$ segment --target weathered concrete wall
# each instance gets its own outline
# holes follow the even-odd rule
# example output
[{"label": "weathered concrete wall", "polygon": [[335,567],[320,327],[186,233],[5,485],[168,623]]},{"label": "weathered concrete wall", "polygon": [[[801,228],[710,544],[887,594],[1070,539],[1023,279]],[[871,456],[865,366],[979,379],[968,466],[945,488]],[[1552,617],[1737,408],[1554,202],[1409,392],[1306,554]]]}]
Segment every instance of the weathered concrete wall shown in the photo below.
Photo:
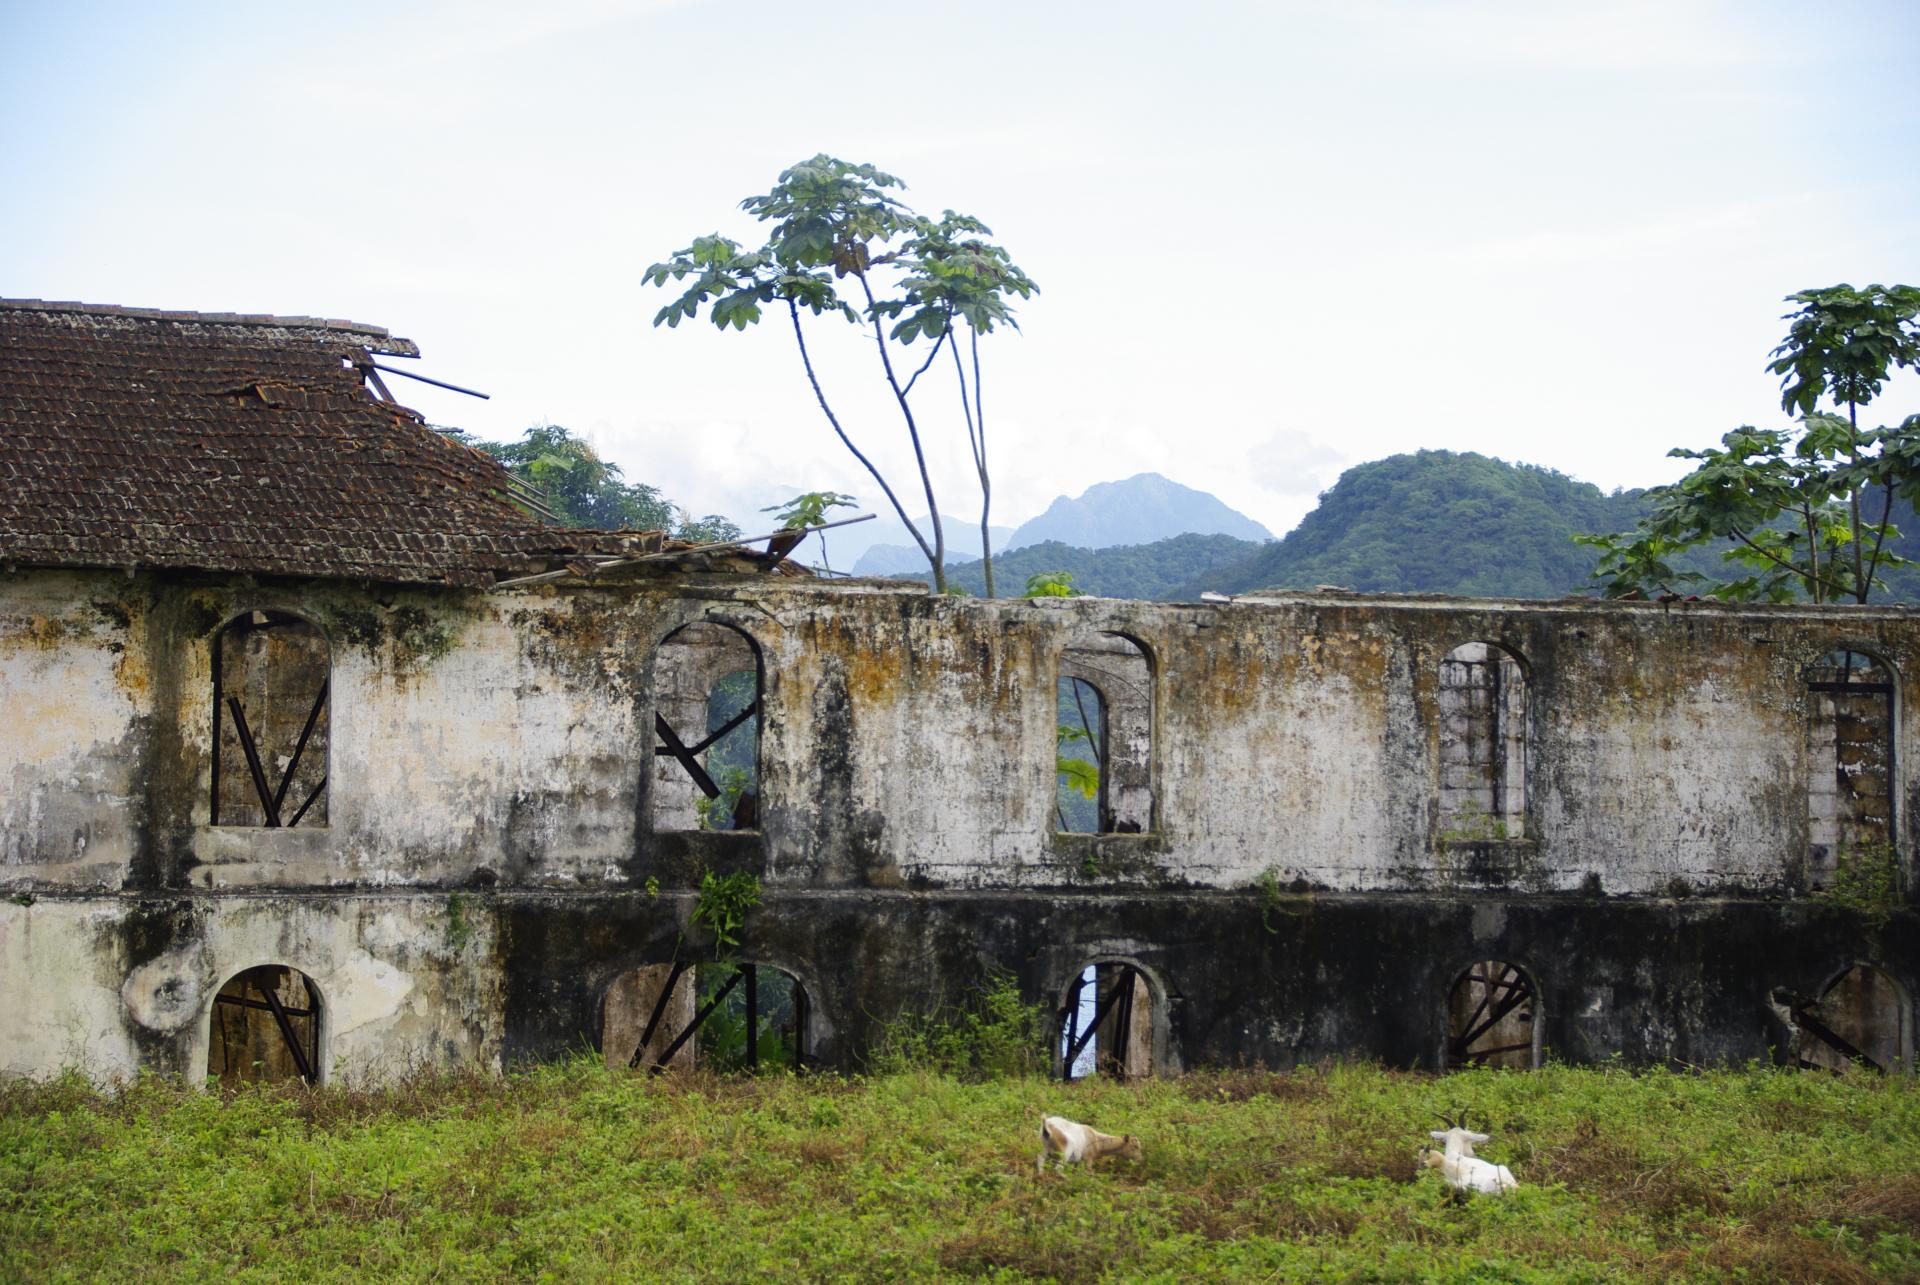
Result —
[{"label": "weathered concrete wall", "polygon": [[[1920,663],[1920,613],[1901,610],[1527,603],[1304,596],[1185,606],[1100,600],[963,601],[880,585],[727,577],[478,593],[297,581],[16,570],[0,589],[0,883],[23,900],[0,916],[0,988],[34,1000],[0,1010],[0,1067],[204,1070],[207,1003],[226,976],[262,962],[300,967],[322,987],[330,1066],[381,1074],[413,1061],[546,1055],[596,1040],[603,990],[625,969],[670,958],[701,871],[752,870],[767,886],[746,942],[808,985],[818,1057],[853,1058],[877,1014],[948,998],[990,966],[1008,967],[1050,1004],[1092,959],[1134,959],[1178,992],[1153,1005],[1159,1064],[1352,1052],[1431,1064],[1449,986],[1471,960],[1509,958],[1539,977],[1549,1047],[1566,1055],[1698,1060],[1764,1052],[1767,985],[1817,987],[1854,961],[1883,966],[1909,998],[1919,982],[1912,910],[1877,919],[1807,903],[1809,666],[1842,645],[1872,651],[1901,683]],[[326,635],[331,653],[326,824],[282,829],[210,825],[215,634],[251,611],[298,614]],[[754,641],[764,674],[758,831],[654,831],[656,658],[663,638],[701,620],[732,625]],[[1126,785],[1154,826],[1143,834],[1054,834],[1056,687],[1063,649],[1104,632],[1136,640],[1151,662],[1150,756]],[[1525,667],[1523,823],[1503,839],[1463,838],[1441,818],[1441,660],[1466,642],[1497,642]],[[1899,852],[1911,864],[1918,761],[1899,692],[1891,778]],[[660,690],[660,707],[694,720],[700,694]]]}]

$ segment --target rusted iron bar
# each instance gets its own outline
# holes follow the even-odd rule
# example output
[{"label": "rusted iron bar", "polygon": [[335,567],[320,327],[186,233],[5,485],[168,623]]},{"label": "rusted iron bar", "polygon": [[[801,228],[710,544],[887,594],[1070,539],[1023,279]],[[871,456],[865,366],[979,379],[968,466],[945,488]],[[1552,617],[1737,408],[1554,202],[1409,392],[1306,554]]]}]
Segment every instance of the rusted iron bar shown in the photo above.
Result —
[{"label": "rusted iron bar", "polygon": [[1513,988],[1499,1003],[1491,1009],[1478,1027],[1470,1027],[1467,1034],[1461,1036],[1463,1047],[1468,1047],[1476,1040],[1495,1028],[1508,1014],[1531,998],[1531,991],[1521,988]]},{"label": "rusted iron bar", "polygon": [[1525,1042],[1476,1051],[1465,1056],[1469,1062],[1482,1062],[1494,1056],[1508,1052],[1532,1049],[1532,1041]]},{"label": "rusted iron bar", "polygon": [[698,754],[715,743],[759,711],[759,701],[757,697],[752,703],[700,742],[686,748],[689,754]]},{"label": "rusted iron bar", "polygon": [[758,991],[757,980],[758,966],[749,964],[743,967],[745,978],[746,1040],[746,1060],[749,1071],[757,1071],[758,1063],[757,1041],[758,1027]]},{"label": "rusted iron bar", "polygon": [[[1069,1051],[1063,1063],[1063,1078],[1071,1078],[1071,1068],[1101,1025],[1106,1020],[1121,994],[1121,987],[1111,989],[1105,999],[1100,1002],[1089,1025]],[[1129,983],[1134,970],[1130,965],[1123,965],[1123,980]],[[1079,992],[1075,990],[1076,1001]]]},{"label": "rusted iron bar", "polygon": [[656,731],[665,744],[655,748],[656,756],[666,755],[676,758],[702,792],[710,799],[719,797],[722,792],[705,770],[661,715],[656,713]]},{"label": "rusted iron bar", "polygon": [[1794,1013],[1798,1023],[1847,1058],[1884,1072],[1885,1068],[1867,1054],[1824,1023],[1809,1009],[1804,1008]]},{"label": "rusted iron bar", "polygon": [[[761,535],[743,537],[733,540],[696,545],[689,548],[628,557],[612,558],[595,563],[592,573],[635,564],[676,559],[696,554],[714,552],[766,541],[791,534],[790,529]],[[564,569],[497,581],[490,587],[494,590],[552,581],[576,574],[571,569]],[[799,529],[806,533],[836,528],[876,519],[876,514],[865,514],[857,517],[823,523]]]},{"label": "rusted iron bar", "polygon": [[281,825],[277,802],[267,784],[263,768],[238,697],[228,696],[227,703],[254,784],[263,809],[265,826],[276,829]]},{"label": "rusted iron bar", "polygon": [[376,371],[382,371],[485,400],[490,399],[490,395],[457,385],[415,373],[382,365],[378,363],[368,362],[366,368]]},{"label": "rusted iron bar", "polygon": [[1499,990],[1510,990],[1520,985],[1519,976],[1511,966],[1504,965],[1498,978],[1473,971],[1469,971],[1468,978],[1486,988],[1479,1003],[1462,1025],[1463,1031],[1472,1029]]},{"label": "rusted iron bar", "polygon": [[288,828],[296,826],[312,805],[326,789],[328,781],[328,777],[322,777],[313,790],[287,823]]},{"label": "rusted iron bar", "polygon": [[[215,995],[215,1003],[271,1012],[271,1006],[261,1001],[247,999],[243,997],[223,993]],[[308,1017],[313,1015],[313,1010],[283,1006],[283,1011],[290,1017]]]},{"label": "rusted iron bar", "polygon": [[1127,1055],[1131,1041],[1131,1020],[1136,982],[1130,974],[1122,979],[1124,990],[1114,1029],[1117,1033],[1115,1037],[1116,1050],[1110,1057],[1116,1077],[1124,1079],[1127,1075]]},{"label": "rusted iron bar", "polygon": [[323,680],[308,717],[298,738],[291,757],[274,797],[274,808],[277,814],[284,802],[285,797],[300,763],[301,757],[327,701],[330,684],[330,679]]},{"label": "rusted iron bar", "polygon": [[792,989],[794,1016],[793,1041],[793,1068],[796,1073],[804,1071],[804,1050],[808,1020],[808,998],[803,986],[795,979]]},{"label": "rusted iron bar", "polygon": [[293,1030],[289,1016],[277,995],[277,987],[262,986],[256,978],[253,984],[266,1001],[274,1017],[284,1041],[295,1062],[296,1068],[304,1082],[312,1085],[315,1081],[313,1071],[306,1054]]},{"label": "rusted iron bar", "polygon": [[638,1067],[647,1045],[651,1041],[680,978],[690,965],[683,961],[675,959],[666,982],[657,998],[639,1041],[628,1064],[630,1069]]},{"label": "rusted iron bar", "polygon": [[660,1073],[685,1042],[699,1029],[742,978],[744,972],[737,968],[734,974],[696,1015],[686,1028],[677,1035],[650,1068],[653,1073]]}]

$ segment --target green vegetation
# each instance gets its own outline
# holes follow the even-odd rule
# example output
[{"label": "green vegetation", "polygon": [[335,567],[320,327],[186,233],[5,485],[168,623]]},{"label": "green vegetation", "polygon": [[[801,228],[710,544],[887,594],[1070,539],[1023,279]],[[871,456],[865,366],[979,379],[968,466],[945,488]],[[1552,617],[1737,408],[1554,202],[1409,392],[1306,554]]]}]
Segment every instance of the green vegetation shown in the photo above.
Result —
[{"label": "green vegetation", "polygon": [[555,521],[566,527],[608,530],[662,530],[684,539],[708,543],[737,539],[742,533],[735,524],[715,514],[696,519],[664,497],[655,486],[623,481],[620,466],[602,460],[589,444],[558,424],[529,427],[519,442],[503,443],[475,439],[460,430],[444,430],[447,436],[491,455],[538,496]]},{"label": "green vegetation", "polygon": [[739,945],[738,933],[750,911],[760,904],[761,885],[757,876],[745,871],[717,877],[711,870],[704,872],[692,914],[693,922],[706,927],[714,938],[716,959],[725,957]]},{"label": "green vegetation", "polygon": [[[1920,1269],[1920,1092],[1912,1079],[1759,1070],[1631,1075],[1606,1068],[1428,1076],[1343,1066],[1292,1074],[1210,1073],[1134,1084],[1015,1078],[972,1082],[927,1071],[878,1078],[646,1076],[581,1060],[497,1078],[481,1073],[422,1076],[388,1092],[251,1087],[200,1093],[149,1077],[116,1098],[97,1096],[77,1081],[0,1084],[0,1231],[9,1275],[56,1280],[924,1279],[930,1277],[1498,1281],[1911,1279]],[[1434,1175],[1414,1178],[1414,1158],[1438,1112],[1464,1106],[1492,1123],[1484,1155],[1511,1166],[1524,1186],[1509,1197],[1448,1204]],[[1144,1160],[1036,1179],[1038,1117],[1050,1111],[1143,1138]]]},{"label": "green vegetation", "polygon": [[[1669,455],[1700,461],[1692,474],[1647,494],[1653,508],[1631,532],[1578,537],[1602,554],[1595,573],[1610,598],[1676,594],[1697,586],[1705,596],[1734,601],[1866,602],[1885,572],[1905,565],[1893,520],[1896,497],[1910,505],[1920,496],[1920,413],[1893,427],[1861,429],[1858,410],[1874,400],[1894,370],[1920,368],[1920,288],[1842,285],[1789,296],[1800,308],[1786,316],[1792,327],[1767,368],[1782,377],[1782,410],[1801,416],[1799,429],[1739,428],[1724,435],[1720,449],[1673,449]],[[1731,580],[1676,565],[1676,556],[1706,547],[1723,547],[1722,560],[1742,573]],[[1834,411],[1819,410],[1822,399],[1832,400]]]},{"label": "green vegetation", "polygon": [[[1052,541],[1018,548],[995,555],[995,568],[1003,580],[1019,581],[1043,572],[1065,572],[1082,592],[1095,596],[1142,599],[1175,599],[1188,590],[1192,581],[1210,578],[1214,572],[1244,562],[1263,547],[1262,543],[1222,535],[1185,534],[1148,544],[1115,546],[1096,549],[1074,547]],[[985,592],[982,563],[964,562],[949,567],[948,582],[974,592]]]},{"label": "green vegetation", "polygon": [[1354,466],[1323,494],[1317,508],[1280,541],[1264,546],[1238,565],[1192,578],[1176,596],[1192,600],[1203,590],[1238,594],[1271,587],[1309,588],[1329,583],[1362,592],[1411,592],[1543,598],[1591,592],[1592,555],[1572,542],[1577,533],[1631,527],[1647,508],[1641,491],[1607,493],[1546,468],[1508,463],[1473,453],[1422,451]]},{"label": "green vegetation", "polygon": [[[833,491],[804,492],[787,501],[764,507],[759,511],[775,514],[783,530],[797,530],[817,526],[826,521],[834,508],[857,506],[857,500],[854,496]],[[827,556],[826,535],[823,531],[817,534],[821,545],[821,565],[825,570],[832,571]]]},{"label": "green vegetation", "polygon": [[1045,1074],[1047,1067],[1047,1021],[1042,1009],[1023,1000],[1016,980],[1009,974],[997,971],[986,979],[959,1010],[925,1014],[903,1013],[887,1024],[869,1059],[874,1072],[885,1075],[927,1072],[970,1082],[1003,1077]]},{"label": "green vegetation", "polygon": [[1900,862],[1893,844],[1882,844],[1841,848],[1835,855],[1835,868],[1825,887],[1812,894],[1832,904],[1867,914],[1883,920],[1904,907]]}]

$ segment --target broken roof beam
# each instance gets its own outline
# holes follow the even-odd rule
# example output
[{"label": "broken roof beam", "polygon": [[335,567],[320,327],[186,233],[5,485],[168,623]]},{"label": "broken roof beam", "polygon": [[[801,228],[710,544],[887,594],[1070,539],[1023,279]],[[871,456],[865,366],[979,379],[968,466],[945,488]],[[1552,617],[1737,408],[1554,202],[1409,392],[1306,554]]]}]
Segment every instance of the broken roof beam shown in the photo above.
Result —
[{"label": "broken roof beam", "polygon": [[[615,558],[594,563],[587,575],[596,575],[602,571],[643,563],[665,561],[696,555],[738,548],[791,535],[797,530],[803,536],[818,531],[851,525],[875,519],[876,514],[864,514],[856,517],[800,528],[794,528],[727,541],[689,546],[685,548],[629,557]],[[570,567],[556,570],[498,581],[491,588],[495,590],[548,582],[580,574]]]}]

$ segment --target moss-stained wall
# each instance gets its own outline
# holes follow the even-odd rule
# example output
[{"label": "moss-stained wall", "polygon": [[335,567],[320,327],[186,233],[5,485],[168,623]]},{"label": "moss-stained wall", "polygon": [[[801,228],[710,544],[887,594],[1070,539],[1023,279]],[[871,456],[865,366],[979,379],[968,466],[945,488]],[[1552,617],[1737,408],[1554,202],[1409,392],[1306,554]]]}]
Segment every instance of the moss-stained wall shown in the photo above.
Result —
[{"label": "moss-stained wall", "polygon": [[[1819,973],[1843,944],[1915,993],[1913,913],[1847,912],[1808,899],[1807,667],[1842,645],[1873,651],[1903,684],[1920,664],[1920,614],[1902,609],[1554,603],[1300,595],[1189,605],[1094,600],[984,601],[933,598],[906,586],[725,576],[476,592],[199,576],[14,570],[0,588],[0,886],[20,900],[0,913],[0,986],[35,1002],[0,1006],[0,1067],[204,1070],[207,1005],[227,976],[262,963],[302,968],[326,996],[327,1075],[421,1061],[548,1054],[597,1039],[598,999],[622,967],[661,962],[688,936],[688,895],[703,871],[752,870],[767,886],[747,947],[785,952],[781,966],[816,982],[817,1046],[829,1061],[855,1057],[873,1015],[946,997],[991,966],[1007,966],[1050,1001],[1086,957],[1137,959],[1182,991],[1155,1009],[1169,1059],[1290,1058],[1344,1050],[1419,1062],[1437,1047],[1428,977],[1507,948],[1539,973],[1552,1046],[1571,1056],[1750,1056],[1767,1046],[1763,979],[1741,951],[1790,969],[1772,940],[1787,933]],[[250,611],[295,613],[322,631],[330,648],[326,824],[277,829],[210,825],[214,637],[225,623]],[[764,672],[758,831],[654,833],[648,796],[654,771],[653,664],[662,638],[703,619],[735,626],[755,642]],[[1152,662],[1152,831],[1102,836],[1053,833],[1055,685],[1061,651],[1096,631],[1136,640]],[[1482,834],[1440,820],[1439,666],[1450,650],[1474,640],[1500,644],[1525,668],[1524,824]],[[1915,748],[1900,692],[1891,770],[1903,869],[1913,854]]]}]

